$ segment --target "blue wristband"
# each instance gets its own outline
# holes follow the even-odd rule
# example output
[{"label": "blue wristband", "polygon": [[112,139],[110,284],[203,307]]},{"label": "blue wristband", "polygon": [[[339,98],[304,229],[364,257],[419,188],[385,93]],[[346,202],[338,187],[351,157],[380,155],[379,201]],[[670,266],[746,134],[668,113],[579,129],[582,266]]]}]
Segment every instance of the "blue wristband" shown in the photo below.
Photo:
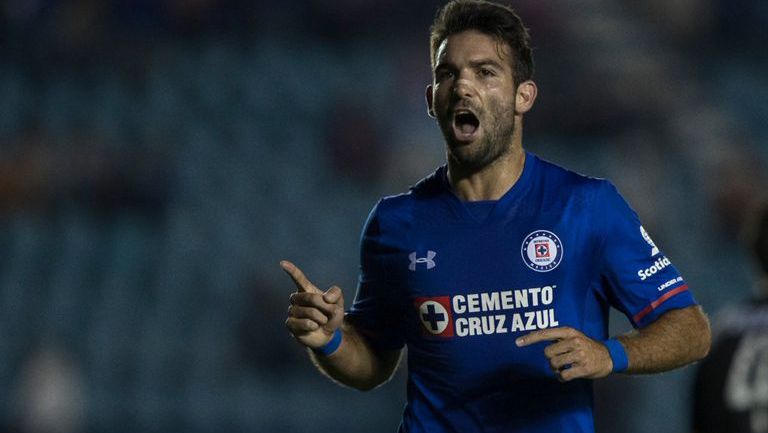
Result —
[{"label": "blue wristband", "polygon": [[603,342],[604,344],[608,350],[608,351],[613,362],[613,372],[621,372],[625,371],[628,367],[628,358],[625,350],[622,344],[616,338],[612,338]]},{"label": "blue wristband", "polygon": [[312,350],[315,351],[313,352],[327,356],[333,354],[340,346],[342,342],[342,334],[341,329],[336,329],[330,341],[323,346]]}]

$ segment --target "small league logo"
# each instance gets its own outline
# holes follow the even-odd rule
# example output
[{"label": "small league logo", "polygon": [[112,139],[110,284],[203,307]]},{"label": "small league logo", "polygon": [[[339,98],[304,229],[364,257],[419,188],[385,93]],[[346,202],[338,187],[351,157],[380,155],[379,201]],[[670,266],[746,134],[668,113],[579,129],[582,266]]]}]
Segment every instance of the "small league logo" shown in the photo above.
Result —
[{"label": "small league logo", "polygon": [[652,248],[651,249],[651,255],[652,257],[658,255],[660,252],[659,248],[656,245],[652,239],[642,225],[640,227],[640,231],[643,238]]},{"label": "small league logo", "polygon": [[454,336],[453,318],[451,312],[451,302],[449,296],[431,297],[419,297],[415,299],[415,303],[418,313],[419,318],[423,326],[424,334],[442,337],[450,337]]},{"label": "small league logo", "polygon": [[522,244],[521,253],[524,263],[531,269],[537,272],[547,272],[553,270],[560,264],[563,254],[563,248],[560,239],[552,232],[545,230],[537,230],[528,235]]}]

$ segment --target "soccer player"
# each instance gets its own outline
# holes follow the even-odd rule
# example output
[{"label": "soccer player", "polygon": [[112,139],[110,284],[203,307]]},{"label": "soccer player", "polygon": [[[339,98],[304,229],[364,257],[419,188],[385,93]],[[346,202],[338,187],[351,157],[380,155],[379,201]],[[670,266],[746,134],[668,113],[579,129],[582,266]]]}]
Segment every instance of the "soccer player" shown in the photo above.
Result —
[{"label": "soccer player", "polygon": [[[362,234],[360,279],[354,304],[345,314],[341,289],[336,286],[321,292],[292,262],[280,262],[298,289],[291,295],[286,326],[298,342],[306,346],[319,369],[338,382],[364,391],[386,382],[397,368],[404,345],[408,347],[408,392],[400,432],[506,432],[546,433],[594,431],[591,380],[616,372],[651,373],[676,368],[704,357],[710,346],[709,324],[682,277],[642,227],[636,215],[608,181],[581,176],[543,160],[522,148],[523,115],[532,108],[537,94],[528,34],[518,16],[509,8],[488,2],[459,0],[448,3],[439,13],[431,29],[431,61],[434,77],[426,92],[428,112],[438,123],[446,142],[447,162],[404,194],[381,199],[370,213]],[[633,333],[609,339],[607,321],[611,305],[623,312],[637,329]]]},{"label": "soccer player", "polygon": [[755,297],[749,301],[726,310],[716,323],[716,336],[711,355],[701,363],[697,372],[694,395],[693,430],[697,433],[768,433],[768,206],[764,206],[757,218],[751,242],[761,273]]}]

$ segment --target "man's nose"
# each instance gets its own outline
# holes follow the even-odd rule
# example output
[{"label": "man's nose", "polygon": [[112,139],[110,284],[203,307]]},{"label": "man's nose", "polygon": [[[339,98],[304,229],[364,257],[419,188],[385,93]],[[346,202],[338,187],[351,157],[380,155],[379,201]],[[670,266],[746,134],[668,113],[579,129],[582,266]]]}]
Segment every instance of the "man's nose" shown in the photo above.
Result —
[{"label": "man's nose", "polygon": [[475,94],[474,86],[471,80],[462,75],[455,81],[453,89],[453,93],[455,97],[460,99],[467,98],[474,98]]}]

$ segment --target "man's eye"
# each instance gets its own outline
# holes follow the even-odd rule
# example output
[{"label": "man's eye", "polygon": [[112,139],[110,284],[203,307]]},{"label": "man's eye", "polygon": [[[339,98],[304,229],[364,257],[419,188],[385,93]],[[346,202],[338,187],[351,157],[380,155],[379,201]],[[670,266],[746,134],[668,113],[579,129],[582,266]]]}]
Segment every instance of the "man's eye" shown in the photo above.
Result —
[{"label": "man's eye", "polygon": [[486,77],[494,76],[495,75],[493,71],[489,69],[485,68],[481,68],[483,69],[480,69],[480,75]]},{"label": "man's eye", "polygon": [[436,73],[436,77],[437,81],[442,81],[453,77],[453,73],[450,71],[440,71]]}]

